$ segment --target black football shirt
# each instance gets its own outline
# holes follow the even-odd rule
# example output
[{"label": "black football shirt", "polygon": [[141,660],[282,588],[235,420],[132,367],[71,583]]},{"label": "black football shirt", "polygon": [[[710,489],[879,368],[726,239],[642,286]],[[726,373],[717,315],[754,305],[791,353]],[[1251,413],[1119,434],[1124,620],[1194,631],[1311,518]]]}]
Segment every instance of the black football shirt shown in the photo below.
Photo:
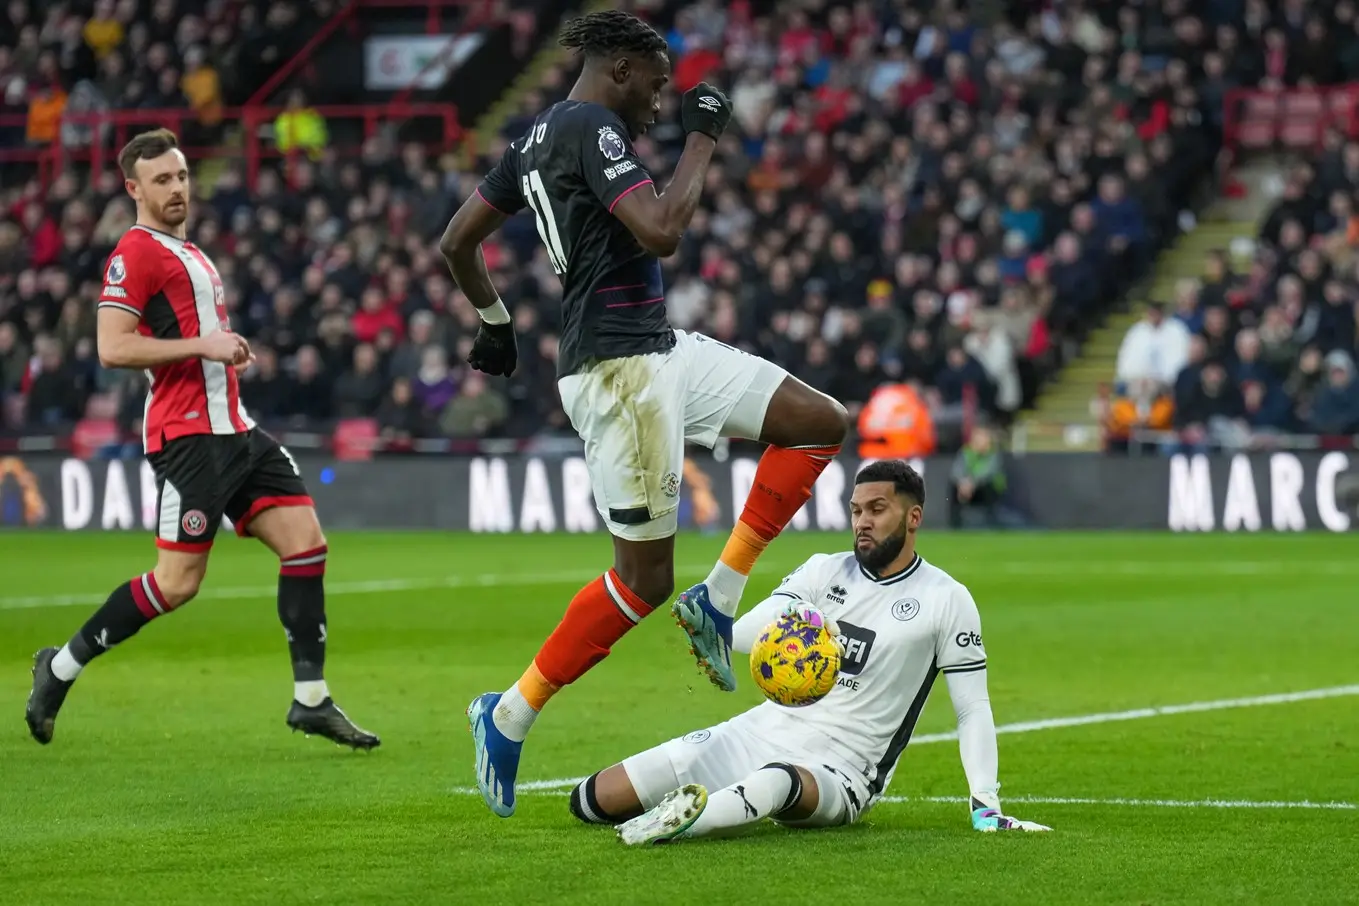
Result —
[{"label": "black football shirt", "polygon": [[513,142],[477,190],[483,201],[505,214],[515,214],[527,206],[535,216],[538,232],[563,287],[563,323],[558,362],[558,376],[570,375],[591,361],[666,351],[676,344],[667,316],[659,261],[645,251],[612,210],[624,195],[651,184],[653,180],[634,152],[622,119],[602,105],[564,100],[540,114],[527,134]]}]

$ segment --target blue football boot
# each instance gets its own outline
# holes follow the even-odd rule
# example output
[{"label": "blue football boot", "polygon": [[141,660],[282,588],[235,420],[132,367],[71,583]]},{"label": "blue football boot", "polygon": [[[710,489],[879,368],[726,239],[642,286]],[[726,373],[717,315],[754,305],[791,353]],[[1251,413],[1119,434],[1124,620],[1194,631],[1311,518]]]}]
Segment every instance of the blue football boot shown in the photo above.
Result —
[{"label": "blue football boot", "polygon": [[719,689],[730,692],[736,690],[736,681],[731,665],[731,652],[734,618],[721,613],[712,605],[707,584],[700,583],[681,593],[671,610],[677,622],[690,638],[692,652],[699,666]]},{"label": "blue football boot", "polygon": [[515,783],[523,743],[510,740],[495,726],[492,716],[502,693],[490,692],[475,698],[467,710],[469,728],[473,736],[475,751],[475,770],[477,785],[487,806],[499,817],[508,818],[514,814],[516,804]]}]

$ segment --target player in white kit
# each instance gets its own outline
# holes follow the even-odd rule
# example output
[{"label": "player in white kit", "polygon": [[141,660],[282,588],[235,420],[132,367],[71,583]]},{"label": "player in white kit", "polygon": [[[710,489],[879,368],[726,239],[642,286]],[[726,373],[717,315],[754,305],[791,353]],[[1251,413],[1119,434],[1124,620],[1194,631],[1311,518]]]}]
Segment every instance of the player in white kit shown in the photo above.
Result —
[{"label": "player in white kit", "polygon": [[767,701],[721,724],[668,741],[587,778],[571,794],[571,811],[583,822],[616,824],[623,843],[646,844],[707,835],[765,819],[796,827],[831,827],[855,822],[884,795],[938,673],[944,673],[957,717],[962,760],[971,795],[971,821],[976,830],[1049,830],[1046,826],[1005,816],[1000,810],[996,730],[987,693],[986,660],[977,608],[967,588],[915,553],[915,537],[923,515],[924,489],[922,477],[902,460],[884,460],[866,466],[857,476],[851,506],[855,546],[851,553],[815,555],[735,623],[733,647],[748,654],[760,631],[786,613],[826,624],[843,648],[837,686],[819,702],[793,709]]}]

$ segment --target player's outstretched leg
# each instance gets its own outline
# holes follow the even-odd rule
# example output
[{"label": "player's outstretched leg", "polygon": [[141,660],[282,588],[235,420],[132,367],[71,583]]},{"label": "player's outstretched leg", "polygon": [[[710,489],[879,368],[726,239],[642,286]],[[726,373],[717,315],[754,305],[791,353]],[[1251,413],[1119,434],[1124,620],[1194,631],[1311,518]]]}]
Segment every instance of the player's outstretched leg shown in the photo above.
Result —
[{"label": "player's outstretched leg", "polygon": [[206,569],[207,553],[162,550],[156,568],[117,587],[106,601],[62,648],[44,648],[35,654],[32,690],[26,705],[26,721],[33,738],[44,745],[53,739],[55,720],[74,681],[91,661],[134,635],[150,621],[184,604],[196,594]]},{"label": "player's outstretched leg", "polygon": [[770,400],[757,436],[769,446],[759,462],[753,485],[742,512],[717,563],[705,581],[682,592],[672,610],[677,621],[690,638],[695,658],[714,684],[724,691],[734,691],[736,683],[730,662],[731,630],[744,588],[758,558],[811,497],[813,485],[828,463],[838,454],[849,425],[847,411],[837,402],[791,376],[785,377]]},{"label": "player's outstretched leg", "polygon": [[294,697],[285,721],[292,730],[326,738],[340,745],[367,751],[380,746],[380,737],[357,726],[332,699],[324,678],[327,636],[324,579],[328,549],[314,510],[309,506],[280,506],[260,513],[248,523],[248,533],[257,537],[279,555],[278,613],[287,638],[294,678]]},{"label": "player's outstretched leg", "polygon": [[[740,827],[766,818],[810,814],[815,808],[815,781],[792,765],[774,762],[729,787],[710,793],[697,783],[684,786],[665,796],[658,805],[639,816],[617,826],[618,840],[629,845],[647,845],[703,836]],[[808,803],[804,791],[809,785],[814,793]]]},{"label": "player's outstretched leg", "polygon": [[[580,678],[609,654],[612,646],[655,608],[649,601],[665,601],[673,587],[673,566],[662,568],[673,551],[673,537],[655,542],[633,543],[616,539],[615,549],[622,569],[612,569],[580,590],[572,600],[562,619],[519,680],[504,693],[483,693],[466,710],[474,742],[476,783],[488,807],[499,817],[512,817],[516,807],[515,784],[523,742],[542,708],[562,688]],[[650,575],[651,587],[643,587],[644,597],[624,582],[622,573],[634,576]],[[635,564],[650,557],[657,563],[648,573]]]}]

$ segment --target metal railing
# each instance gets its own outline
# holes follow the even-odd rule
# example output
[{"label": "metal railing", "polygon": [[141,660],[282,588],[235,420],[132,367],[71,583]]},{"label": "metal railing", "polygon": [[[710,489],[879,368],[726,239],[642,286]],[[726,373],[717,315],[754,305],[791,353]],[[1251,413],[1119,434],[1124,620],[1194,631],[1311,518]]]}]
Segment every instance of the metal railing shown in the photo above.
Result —
[{"label": "metal railing", "polygon": [[[182,139],[205,130],[196,112],[188,109],[134,109],[64,115],[57,140],[49,144],[0,149],[0,165],[34,164],[45,188],[71,165],[87,165],[95,175],[116,164],[117,151],[138,132],[163,127],[176,131]],[[389,103],[385,104],[321,106],[310,108],[326,120],[332,140],[325,150],[341,157],[358,156],[365,141],[378,135],[384,127],[398,127],[416,120],[434,120],[438,128],[433,150],[451,150],[463,136],[455,105],[430,103]],[[239,158],[244,161],[248,186],[253,189],[263,162],[301,155],[300,150],[283,151],[276,146],[271,126],[284,107],[254,105],[223,110],[218,126],[240,125],[240,144],[185,145],[183,149],[190,160],[215,157]],[[24,116],[0,116],[0,129],[23,129],[26,123]],[[66,141],[69,126],[81,131],[86,141]],[[350,133],[360,136],[359,142],[345,142],[340,135],[346,122]]]}]

